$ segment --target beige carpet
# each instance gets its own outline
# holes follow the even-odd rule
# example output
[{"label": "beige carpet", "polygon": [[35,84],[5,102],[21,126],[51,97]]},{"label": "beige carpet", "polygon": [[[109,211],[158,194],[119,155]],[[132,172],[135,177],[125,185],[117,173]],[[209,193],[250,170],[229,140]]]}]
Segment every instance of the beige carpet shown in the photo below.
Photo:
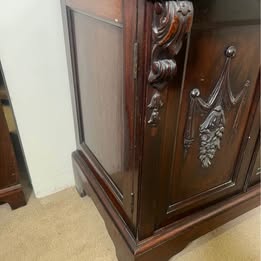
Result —
[{"label": "beige carpet", "polygon": [[[107,232],[103,222],[91,199],[87,197],[81,199],[73,188],[71,188],[39,200],[31,196],[27,206],[11,212],[7,204],[0,206],[0,261],[33,261],[40,260],[57,261],[61,260],[108,261],[116,261],[115,251],[114,246]],[[220,228],[193,242],[182,252],[170,261],[260,261],[260,209],[258,208],[253,210]]]}]

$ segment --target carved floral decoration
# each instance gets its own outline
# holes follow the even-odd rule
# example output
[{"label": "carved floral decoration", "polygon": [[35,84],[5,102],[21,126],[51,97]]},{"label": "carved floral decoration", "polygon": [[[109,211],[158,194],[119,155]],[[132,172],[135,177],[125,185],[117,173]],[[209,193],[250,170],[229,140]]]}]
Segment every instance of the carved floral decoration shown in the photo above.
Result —
[{"label": "carved floral decoration", "polygon": [[199,128],[200,145],[199,152],[199,159],[203,168],[208,168],[212,163],[212,161],[218,151],[221,147],[222,138],[225,131],[225,122],[226,124],[224,106],[234,106],[240,103],[234,122],[233,128],[236,129],[246,94],[247,89],[250,85],[250,81],[246,80],[242,89],[239,94],[235,97],[234,96],[231,89],[229,76],[231,59],[235,57],[236,53],[236,49],[234,46],[230,46],[225,50],[226,61],[222,72],[207,102],[206,102],[201,98],[199,89],[193,89],[190,94],[190,104],[184,135],[184,146],[185,156],[186,156],[195,138],[194,119],[194,114],[197,110],[204,114],[207,114],[206,118]]},{"label": "carved floral decoration", "polygon": [[200,154],[199,158],[202,162],[202,166],[206,168],[210,166],[211,165],[211,161],[214,157],[217,150],[218,149],[220,149],[222,136],[223,136],[225,125],[225,118],[223,109],[220,105],[216,106],[212,112],[208,115],[206,119],[200,126],[200,137],[201,141],[200,146]]}]

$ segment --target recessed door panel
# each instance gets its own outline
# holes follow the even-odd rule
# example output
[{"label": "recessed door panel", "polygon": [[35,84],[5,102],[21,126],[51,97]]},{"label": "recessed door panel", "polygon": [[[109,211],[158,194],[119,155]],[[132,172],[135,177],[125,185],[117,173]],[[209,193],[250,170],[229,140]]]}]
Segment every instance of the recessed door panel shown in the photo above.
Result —
[{"label": "recessed door panel", "polygon": [[[236,186],[236,176],[234,172],[249,112],[255,89],[259,66],[259,60],[256,54],[259,52],[259,26],[254,25],[212,29],[210,30],[196,30],[192,31],[187,70],[180,109],[181,113],[178,124],[177,141],[171,168],[172,179],[170,185],[171,194],[170,199],[172,204],[191,198],[219,186]],[[248,39],[247,43],[243,39]]]},{"label": "recessed door panel", "polygon": [[[160,4],[155,4],[154,24],[152,30],[152,43],[159,39],[158,45],[152,45],[152,51],[151,72],[148,77],[148,93],[145,136],[145,159],[152,157],[150,171],[156,170],[154,178],[158,181],[159,192],[157,196],[157,208],[156,227],[160,227],[180,218],[196,210],[207,206],[243,190],[246,174],[241,168],[241,164],[248,165],[251,159],[251,155],[244,155],[244,149],[248,141],[248,125],[253,123],[249,120],[250,113],[258,87],[257,86],[259,70],[259,21],[256,9],[259,5],[254,1],[249,2],[244,12],[239,12],[233,1],[202,1],[193,2],[194,15],[191,33],[183,38],[183,47],[179,41],[181,37],[178,30],[176,34],[166,29],[173,16],[173,25],[178,18],[180,24],[184,25],[183,33],[188,27],[189,15],[193,12],[190,3],[186,1],[180,4],[175,1],[170,1],[163,12]],[[168,52],[155,51],[159,47],[168,49]],[[167,22],[159,17],[163,13],[168,18]],[[154,52],[159,56],[155,58],[161,61],[154,61]],[[163,24],[156,30],[158,21]],[[169,44],[164,45],[166,38]],[[172,34],[173,39],[167,39]],[[156,107],[157,115],[153,113]],[[154,107],[150,107],[152,100]]]},{"label": "recessed door panel", "polygon": [[[135,153],[135,111],[136,93],[134,79],[130,73],[133,63],[133,51],[136,33],[136,15],[135,10],[136,2],[122,4],[124,2],[120,0],[111,1],[109,5],[105,0],[98,4],[90,1],[68,0],[66,6],[69,39],[70,57],[72,68],[73,93],[75,106],[77,134],[77,149],[81,150],[94,169],[98,179],[105,190],[110,192],[114,200],[124,207],[127,214],[132,217],[133,198],[132,197],[134,173],[136,170],[134,165]],[[126,9],[130,15],[125,18]]]},{"label": "recessed door panel", "polygon": [[77,13],[74,14],[75,36],[75,42],[77,54],[79,82],[80,102],[82,107],[83,141],[92,152],[103,167],[111,176],[121,190],[121,173],[127,168],[125,160],[127,157],[124,152],[128,152],[127,141],[124,136],[127,129],[125,130],[127,117],[125,107],[125,94],[123,80],[123,34],[122,25],[111,24],[103,22],[91,17]]}]

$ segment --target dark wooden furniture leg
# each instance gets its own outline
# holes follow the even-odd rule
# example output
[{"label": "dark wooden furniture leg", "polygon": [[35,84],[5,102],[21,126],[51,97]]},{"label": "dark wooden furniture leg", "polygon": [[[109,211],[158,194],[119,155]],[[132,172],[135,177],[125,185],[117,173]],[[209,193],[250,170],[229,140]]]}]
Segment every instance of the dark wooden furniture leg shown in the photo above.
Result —
[{"label": "dark wooden furniture leg", "polygon": [[26,205],[26,202],[24,194],[20,185],[18,186],[14,186],[4,190],[0,191],[0,202],[7,203],[9,204],[12,210],[13,210]]},{"label": "dark wooden furniture leg", "polygon": [[8,126],[7,121],[2,105],[0,100],[0,202],[7,203],[11,206],[12,209],[15,209],[26,204],[25,198],[22,189],[21,185],[19,181],[19,171],[16,156],[11,138],[10,133]]},{"label": "dark wooden furniture leg", "polygon": [[81,197],[90,196],[90,195],[87,189],[86,188],[86,184],[83,184],[88,182],[87,180],[82,178],[82,175],[78,168],[79,167],[75,164],[73,164],[73,168],[75,181],[75,186],[77,191],[80,196]]}]

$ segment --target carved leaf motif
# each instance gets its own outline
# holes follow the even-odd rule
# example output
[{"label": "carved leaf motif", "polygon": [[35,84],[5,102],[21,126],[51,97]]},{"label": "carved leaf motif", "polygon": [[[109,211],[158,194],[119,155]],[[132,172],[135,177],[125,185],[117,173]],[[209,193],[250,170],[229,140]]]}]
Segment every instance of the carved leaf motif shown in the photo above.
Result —
[{"label": "carved leaf motif", "polygon": [[202,163],[202,167],[206,168],[210,166],[211,165],[211,161],[214,157],[217,150],[220,149],[221,140],[224,132],[225,122],[225,118],[223,108],[220,106],[216,106],[211,112],[206,119],[200,126],[200,137],[201,141],[200,146],[200,155],[199,157]]},{"label": "carved leaf motif", "polygon": [[149,121],[148,119],[148,124],[152,126],[156,126],[157,124],[160,120],[160,110],[163,106],[164,105],[161,99],[161,97],[160,93],[156,92],[152,97],[150,103],[147,107],[148,107],[148,109],[152,110],[150,117]]}]

